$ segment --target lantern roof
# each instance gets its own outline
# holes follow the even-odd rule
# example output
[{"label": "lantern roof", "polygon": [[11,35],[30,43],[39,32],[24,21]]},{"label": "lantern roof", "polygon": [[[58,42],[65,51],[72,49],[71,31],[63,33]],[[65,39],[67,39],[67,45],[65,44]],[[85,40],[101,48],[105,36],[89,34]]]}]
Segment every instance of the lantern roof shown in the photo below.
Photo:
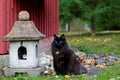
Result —
[{"label": "lantern roof", "polygon": [[2,40],[5,41],[14,41],[29,40],[39,40],[45,38],[45,35],[38,31],[38,30],[34,24],[34,22],[33,21],[29,21],[28,19],[29,17],[28,12],[26,15],[24,11],[21,15],[19,12],[19,21],[17,21],[15,22],[13,27],[9,33],[4,37],[3,38]]}]

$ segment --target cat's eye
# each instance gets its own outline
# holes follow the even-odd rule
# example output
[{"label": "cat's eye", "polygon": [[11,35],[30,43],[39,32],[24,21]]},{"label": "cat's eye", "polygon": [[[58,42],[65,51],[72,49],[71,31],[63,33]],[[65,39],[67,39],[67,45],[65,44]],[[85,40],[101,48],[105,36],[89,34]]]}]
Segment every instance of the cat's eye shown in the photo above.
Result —
[{"label": "cat's eye", "polygon": [[57,43],[57,41],[54,42]]}]

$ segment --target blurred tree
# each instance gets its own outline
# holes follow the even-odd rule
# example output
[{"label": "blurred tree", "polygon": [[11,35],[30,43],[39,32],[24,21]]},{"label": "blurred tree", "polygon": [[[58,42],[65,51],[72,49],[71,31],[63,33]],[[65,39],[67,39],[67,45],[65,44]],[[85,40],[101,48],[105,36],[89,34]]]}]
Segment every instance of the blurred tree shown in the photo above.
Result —
[{"label": "blurred tree", "polygon": [[[60,14],[59,12],[60,17],[60,21],[64,22],[61,24],[64,25],[65,25],[70,23],[73,17],[73,15],[71,15],[70,11],[69,13],[69,7],[71,3],[70,2],[71,0],[69,2],[66,0],[60,0]],[[69,26],[68,25],[68,27],[69,27]]]},{"label": "blurred tree", "polygon": [[63,22],[63,25],[67,25],[66,24],[68,25],[68,30],[70,30],[70,22],[77,17],[81,17],[80,16],[82,13],[82,7],[81,6],[82,4],[80,0],[79,1],[77,0],[68,0],[70,1],[66,0],[60,0],[60,15],[59,13],[60,17],[60,21]]},{"label": "blurred tree", "polygon": [[93,34],[95,35],[96,29],[96,25],[95,24],[96,18],[99,12],[98,7],[101,3],[101,0],[82,0],[85,7],[82,9],[84,9],[83,18],[82,19],[86,18],[85,19],[90,22],[90,26]]},{"label": "blurred tree", "polygon": [[100,30],[119,30],[120,28],[120,23],[119,25],[120,21],[120,0],[104,0],[102,4],[98,7],[101,7],[99,8],[101,12],[100,11],[99,15],[96,20],[97,29]]},{"label": "blurred tree", "polygon": [[120,29],[120,23],[119,25],[120,19],[120,0],[68,0],[70,1],[66,0],[60,0],[60,20],[61,20],[65,23],[69,23],[75,18],[81,18],[81,19],[90,23],[90,26],[93,34],[95,34],[97,28],[98,31],[99,30],[103,30],[101,29],[105,30],[116,29]]}]

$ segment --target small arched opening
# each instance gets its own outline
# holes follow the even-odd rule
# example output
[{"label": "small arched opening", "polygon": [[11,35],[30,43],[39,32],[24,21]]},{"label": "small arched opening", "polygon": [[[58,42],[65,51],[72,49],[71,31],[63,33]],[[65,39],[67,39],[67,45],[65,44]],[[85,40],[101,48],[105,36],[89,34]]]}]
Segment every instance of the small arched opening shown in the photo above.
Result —
[{"label": "small arched opening", "polygon": [[18,48],[18,59],[22,60],[26,60],[27,58],[27,51],[25,47],[22,46]]}]

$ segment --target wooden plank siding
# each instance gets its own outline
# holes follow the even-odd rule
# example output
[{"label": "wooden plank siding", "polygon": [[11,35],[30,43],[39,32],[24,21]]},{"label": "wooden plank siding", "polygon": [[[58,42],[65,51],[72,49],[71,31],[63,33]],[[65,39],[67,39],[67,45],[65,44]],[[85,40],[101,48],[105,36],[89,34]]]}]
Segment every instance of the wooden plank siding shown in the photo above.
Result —
[{"label": "wooden plank siding", "polygon": [[18,20],[18,14],[21,10],[25,10],[29,12],[30,14],[30,20],[34,21],[35,24],[39,31],[46,35],[46,37],[49,37],[53,35],[54,34],[58,34],[59,28],[59,0],[0,0],[0,54],[4,54],[8,52],[6,51],[9,51],[9,45],[8,41],[6,44],[6,42],[2,42],[2,38],[10,31],[15,21]]}]

